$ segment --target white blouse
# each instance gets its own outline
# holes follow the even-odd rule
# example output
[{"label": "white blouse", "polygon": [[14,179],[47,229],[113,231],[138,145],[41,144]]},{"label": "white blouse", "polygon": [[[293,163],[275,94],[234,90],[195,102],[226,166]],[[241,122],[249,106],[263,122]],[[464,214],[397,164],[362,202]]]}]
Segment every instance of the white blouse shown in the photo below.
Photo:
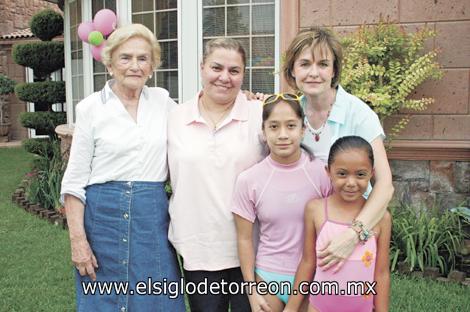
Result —
[{"label": "white blouse", "polygon": [[167,119],[169,111],[177,105],[170,97],[167,90],[160,88],[151,88],[144,86],[139,101],[137,116],[137,122],[134,121],[110,86],[114,81],[110,80],[100,92],[95,92],[76,105],[76,120],[69,160],[61,185],[61,201],[63,202],[64,194],[71,194],[78,198],[85,204],[86,199],[85,192],[85,186],[112,181],[166,181],[168,172],[167,161]]}]

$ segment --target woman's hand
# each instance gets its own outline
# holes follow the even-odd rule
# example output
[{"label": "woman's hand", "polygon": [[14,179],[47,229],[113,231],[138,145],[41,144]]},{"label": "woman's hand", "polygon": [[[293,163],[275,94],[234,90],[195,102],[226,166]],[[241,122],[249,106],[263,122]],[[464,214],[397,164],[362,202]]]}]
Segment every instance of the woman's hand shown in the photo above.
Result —
[{"label": "woman's hand", "polygon": [[271,308],[263,296],[255,292],[254,294],[248,296],[249,298],[250,305],[253,312],[272,312]]},{"label": "woman's hand", "polygon": [[325,271],[333,267],[334,267],[334,273],[340,270],[343,265],[345,261],[352,253],[359,241],[357,234],[354,230],[350,228],[346,230],[341,235],[331,240],[330,243],[318,252],[319,264],[322,270]]},{"label": "woman's hand", "polygon": [[254,93],[248,90],[243,90],[242,92],[244,93],[248,100],[258,100],[263,101],[265,97],[265,94],[260,92]]},{"label": "woman's hand", "polygon": [[77,239],[71,239],[71,251],[72,261],[75,266],[79,272],[81,276],[88,275],[94,282],[96,279],[96,275],[95,270],[98,269],[98,264],[96,259],[86,238],[82,237]]}]

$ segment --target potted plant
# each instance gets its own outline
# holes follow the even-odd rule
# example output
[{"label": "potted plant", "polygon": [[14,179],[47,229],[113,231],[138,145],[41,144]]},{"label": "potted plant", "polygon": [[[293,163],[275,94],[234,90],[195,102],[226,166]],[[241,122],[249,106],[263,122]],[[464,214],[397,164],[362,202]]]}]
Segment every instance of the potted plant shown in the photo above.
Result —
[{"label": "potted plant", "polygon": [[8,109],[8,98],[10,94],[14,92],[14,88],[16,84],[16,82],[6,76],[0,74],[0,138],[8,135],[11,124],[9,120]]}]

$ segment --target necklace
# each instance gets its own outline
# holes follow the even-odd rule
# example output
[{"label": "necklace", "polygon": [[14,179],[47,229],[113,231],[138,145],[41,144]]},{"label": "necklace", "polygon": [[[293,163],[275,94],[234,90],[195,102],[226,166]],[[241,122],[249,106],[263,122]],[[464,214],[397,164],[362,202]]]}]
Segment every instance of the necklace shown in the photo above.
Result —
[{"label": "necklace", "polygon": [[306,124],[307,128],[309,131],[313,136],[316,142],[317,142],[320,140],[320,136],[321,134],[324,130],[326,126],[328,119],[330,115],[331,109],[333,107],[330,107],[329,112],[328,110],[327,116],[324,122],[320,128],[316,129],[313,128],[310,123],[308,119],[307,114],[304,118],[304,123]]},{"label": "necklace", "polygon": [[206,113],[206,114],[210,121],[213,125],[213,130],[215,130],[217,129],[217,125],[227,116],[234,104],[233,103],[229,105],[223,110],[221,115],[220,116],[217,120],[214,120],[211,116],[210,112],[207,108],[202,98],[200,99],[201,105]]}]

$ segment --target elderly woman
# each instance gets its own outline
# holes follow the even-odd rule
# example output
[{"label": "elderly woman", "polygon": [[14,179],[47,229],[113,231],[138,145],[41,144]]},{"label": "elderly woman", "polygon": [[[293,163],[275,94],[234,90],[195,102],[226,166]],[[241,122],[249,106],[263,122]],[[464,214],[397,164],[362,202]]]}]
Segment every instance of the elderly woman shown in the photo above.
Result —
[{"label": "elderly woman", "polygon": [[228,285],[243,282],[237,251],[237,237],[234,221],[230,208],[234,186],[238,174],[251,166],[261,159],[262,145],[260,140],[262,107],[260,101],[249,101],[240,90],[243,81],[245,66],[245,53],[239,42],[233,39],[215,39],[207,42],[200,69],[203,88],[194,98],[176,108],[169,116],[168,151],[169,163],[173,195],[170,201],[170,222],[169,239],[183,259],[185,279],[190,282],[201,282],[225,284],[224,291],[221,287],[218,294],[189,294],[191,311],[218,312],[228,310],[230,304],[232,312],[241,311],[250,311],[250,306],[246,295],[234,284],[230,289],[238,294],[228,293]]},{"label": "elderly woman", "polygon": [[[167,114],[175,105],[166,90],[159,88],[149,88],[144,85],[160,62],[160,48],[153,33],[143,25],[133,24],[119,28],[111,34],[103,51],[103,62],[113,79],[108,82],[102,90],[87,97],[76,106],[76,123],[69,161],[62,183],[61,193],[64,199],[72,251],[72,260],[76,268],[77,294],[77,311],[185,311],[183,296],[171,300],[167,295],[156,295],[160,290],[136,288],[138,282],[152,283],[179,280],[179,271],[175,253],[167,239],[169,218],[164,183],[167,177]],[[125,294],[113,288],[109,294],[84,294],[85,290],[95,282],[123,282],[128,289]]]}]

